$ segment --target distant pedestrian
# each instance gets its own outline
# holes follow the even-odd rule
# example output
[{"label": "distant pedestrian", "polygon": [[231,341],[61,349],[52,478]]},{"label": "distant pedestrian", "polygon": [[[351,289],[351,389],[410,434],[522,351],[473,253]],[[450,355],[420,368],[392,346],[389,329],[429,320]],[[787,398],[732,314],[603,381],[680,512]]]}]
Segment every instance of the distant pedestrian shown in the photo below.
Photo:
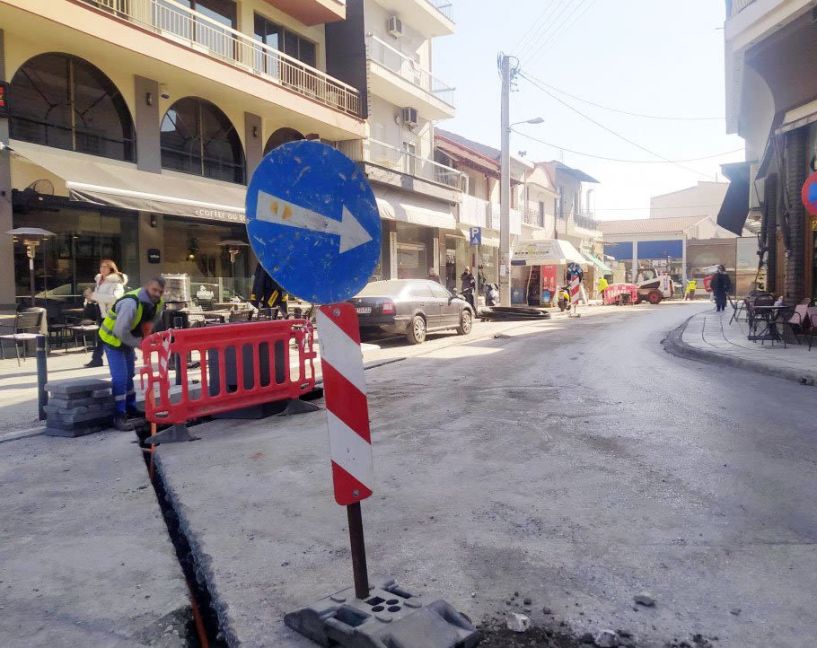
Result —
[{"label": "distant pedestrian", "polygon": [[604,299],[604,294],[609,285],[609,284],[605,276],[601,276],[598,281],[598,293],[602,300]]},{"label": "distant pedestrian", "polygon": [[[114,261],[110,259],[104,259],[100,262],[99,273],[95,276],[93,292],[88,296],[88,301],[96,305],[95,321],[100,325],[115,302],[123,296],[128,277],[119,271]],[[104,348],[101,343],[97,343],[93,351],[91,360],[83,366],[90,368],[103,366],[103,359]]]},{"label": "distant pedestrian", "polygon": [[716,311],[721,312],[725,310],[727,296],[731,290],[731,280],[725,269],[724,265],[719,265],[717,271],[712,280],[711,285],[716,304]]},{"label": "distant pedestrian", "polygon": [[471,271],[470,267],[466,267],[460,277],[461,281],[462,292],[466,300],[476,312],[475,297],[476,281],[474,276]]},{"label": "distant pedestrian", "polygon": [[132,431],[137,427],[133,418],[140,416],[140,412],[135,407],[134,375],[135,371],[135,349],[140,346],[142,338],[150,332],[155,322],[160,320],[164,305],[163,296],[165,288],[165,279],[156,277],[150,280],[141,288],[124,294],[108,312],[100,327],[99,338],[103,342],[111,375],[112,388],[116,409],[114,424],[119,431]]},{"label": "distant pedestrian", "polygon": [[441,278],[437,271],[433,267],[429,267],[428,272],[427,279],[433,281],[437,283],[441,283]]},{"label": "distant pedestrian", "polygon": [[686,290],[684,298],[685,301],[689,301],[694,300],[697,287],[697,281],[694,279],[689,279],[687,283]]}]

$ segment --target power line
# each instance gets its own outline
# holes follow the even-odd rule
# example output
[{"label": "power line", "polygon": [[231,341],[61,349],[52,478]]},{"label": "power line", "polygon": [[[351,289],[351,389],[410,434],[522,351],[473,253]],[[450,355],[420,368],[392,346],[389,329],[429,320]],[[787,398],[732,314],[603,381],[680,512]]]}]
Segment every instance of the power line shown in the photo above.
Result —
[{"label": "power line", "polygon": [[573,5],[572,11],[567,14],[563,17],[562,21],[558,23],[554,23],[554,29],[548,34],[543,36],[542,40],[530,55],[530,58],[534,58],[542,52],[550,42],[563,33],[565,26],[578,15],[582,8],[586,8],[589,0],[580,0],[577,4]]},{"label": "power line", "polygon": [[[560,22],[566,11],[572,8],[575,9],[576,5],[573,4],[573,0],[567,0],[559,12],[554,15],[550,23],[544,31],[540,35],[540,40],[533,43],[533,49],[527,53],[527,57],[532,58],[541,47],[541,43],[545,41],[553,32],[555,27],[557,30]],[[581,3],[587,0],[579,0]]]},{"label": "power line", "polygon": [[549,14],[552,15],[553,9],[560,4],[563,0],[551,0],[545,7],[539,16],[531,24],[529,28],[519,40],[517,46],[517,53],[521,58],[523,50],[529,47],[532,43],[531,39],[537,31],[544,27],[548,20]]},{"label": "power line", "polygon": [[555,95],[551,92],[542,86],[523,71],[519,70],[518,75],[526,79],[533,85],[556,101],[595,125],[620,139],[649,154],[665,161],[694,174],[708,178],[709,175],[674,161],[630,139],[587,115]]},{"label": "power line", "polygon": [[540,139],[516,129],[512,129],[513,132],[526,138],[541,144],[558,150],[577,155],[602,160],[622,163],[637,164],[679,164],[709,160],[736,153],[743,152],[743,149],[736,149],[731,151],[694,158],[675,160],[637,160],[609,157],[579,151],[551,143]]},{"label": "power line", "polygon": [[[581,20],[596,3],[599,0],[591,0],[590,4],[586,6],[582,12],[577,15],[575,19],[564,27],[562,31],[562,34],[568,33],[571,30],[575,24]],[[552,42],[557,41],[560,35],[558,33]]]},{"label": "power line", "polygon": [[724,117],[699,117],[677,116],[666,116],[643,114],[611,107],[586,99],[577,96],[555,87],[531,75],[531,79],[535,80],[540,84],[555,92],[580,102],[605,110],[633,117],[656,120],[679,121],[723,121]]}]

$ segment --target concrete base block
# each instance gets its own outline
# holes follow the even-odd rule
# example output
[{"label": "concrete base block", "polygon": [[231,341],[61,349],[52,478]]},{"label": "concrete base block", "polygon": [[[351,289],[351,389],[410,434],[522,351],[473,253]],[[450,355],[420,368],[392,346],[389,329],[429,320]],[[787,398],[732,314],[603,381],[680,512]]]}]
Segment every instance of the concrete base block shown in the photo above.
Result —
[{"label": "concrete base block", "polygon": [[50,381],[45,385],[45,389],[53,396],[62,395],[68,398],[78,395],[85,397],[95,392],[99,392],[101,396],[102,390],[110,390],[111,383],[109,379],[91,378],[76,378],[57,381]]},{"label": "concrete base block", "polygon": [[400,588],[393,579],[381,579],[378,585],[370,588],[369,597],[365,600],[355,599],[354,588],[349,588],[328,596],[309,606],[286,615],[284,620],[287,626],[322,646],[341,646],[347,648],[472,648],[480,642],[479,634],[468,618],[464,616],[443,600],[438,600],[428,603]]}]

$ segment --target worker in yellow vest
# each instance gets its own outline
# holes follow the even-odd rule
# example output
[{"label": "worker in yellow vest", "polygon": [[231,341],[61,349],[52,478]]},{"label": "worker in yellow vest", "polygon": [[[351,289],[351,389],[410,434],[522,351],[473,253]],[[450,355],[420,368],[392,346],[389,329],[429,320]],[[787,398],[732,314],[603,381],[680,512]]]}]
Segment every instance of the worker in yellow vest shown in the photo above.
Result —
[{"label": "worker in yellow vest", "polygon": [[697,287],[697,281],[694,279],[690,279],[687,283],[686,291],[684,299],[685,301],[690,300],[688,301],[694,300]]},{"label": "worker in yellow vest", "polygon": [[140,346],[142,338],[150,332],[155,322],[160,319],[164,304],[162,298],[165,287],[165,280],[157,277],[150,280],[140,289],[131,291],[119,298],[109,310],[99,329],[99,338],[103,343],[111,375],[112,391],[116,407],[114,426],[121,431],[134,431],[139,423],[136,419],[142,415],[135,407],[134,375],[135,371],[135,348]]},{"label": "worker in yellow vest", "polygon": [[610,284],[608,282],[605,276],[601,276],[598,280],[597,285],[599,295],[603,301],[604,298],[604,293]]}]

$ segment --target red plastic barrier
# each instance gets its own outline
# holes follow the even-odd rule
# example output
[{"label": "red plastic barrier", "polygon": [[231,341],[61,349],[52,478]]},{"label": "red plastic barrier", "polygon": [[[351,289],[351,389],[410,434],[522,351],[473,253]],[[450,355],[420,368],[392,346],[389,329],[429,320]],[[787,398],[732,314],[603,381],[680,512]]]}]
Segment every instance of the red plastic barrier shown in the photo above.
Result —
[{"label": "red plastic barrier", "polygon": [[[280,320],[188,329],[173,329],[150,335],[142,343],[144,366],[140,371],[145,397],[146,418],[152,423],[179,424],[197,418],[279,400],[296,399],[315,388],[314,361],[316,354],[313,349],[314,328],[307,320]],[[297,353],[297,367],[291,367],[292,353]]]},{"label": "red plastic barrier", "polygon": [[629,303],[634,305],[638,300],[638,287],[634,284],[611,284],[604,290],[603,303],[606,305],[613,305],[625,301],[621,298],[626,295]]}]

